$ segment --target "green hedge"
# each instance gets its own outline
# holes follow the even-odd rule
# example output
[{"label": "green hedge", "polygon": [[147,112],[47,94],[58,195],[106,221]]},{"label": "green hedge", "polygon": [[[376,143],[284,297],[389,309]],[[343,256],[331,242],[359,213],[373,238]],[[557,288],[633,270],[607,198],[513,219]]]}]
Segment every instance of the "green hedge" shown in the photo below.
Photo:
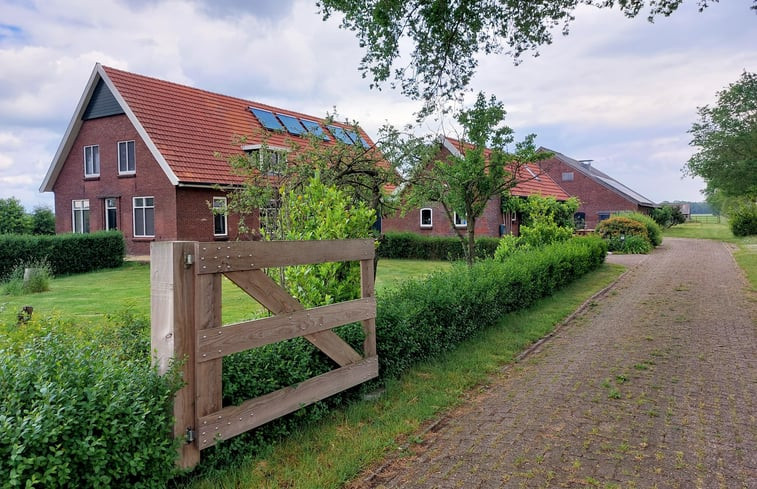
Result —
[{"label": "green hedge", "polygon": [[[464,259],[464,251],[460,239],[456,237],[425,236],[410,232],[396,233],[383,233],[377,252],[379,257],[383,258],[398,259],[441,260],[455,261]],[[476,258],[488,258],[493,256],[499,242],[498,238],[482,237],[476,239]]]},{"label": "green hedge", "polygon": [[125,252],[125,242],[122,234],[117,231],[106,231],[87,234],[66,234],[51,236],[21,235],[0,235],[0,278],[7,276],[17,264],[45,259],[50,265],[54,275],[63,275],[86,272],[106,268],[114,268],[122,265]]},{"label": "green hedge", "polygon": [[171,438],[173,397],[180,384],[175,375],[162,376],[150,367],[149,356],[140,345],[143,341],[122,336],[129,328],[120,333],[93,325],[62,324],[48,318],[44,323],[30,323],[11,332],[8,324],[0,335],[0,428],[0,488],[108,487],[163,488],[175,472],[177,442]]}]

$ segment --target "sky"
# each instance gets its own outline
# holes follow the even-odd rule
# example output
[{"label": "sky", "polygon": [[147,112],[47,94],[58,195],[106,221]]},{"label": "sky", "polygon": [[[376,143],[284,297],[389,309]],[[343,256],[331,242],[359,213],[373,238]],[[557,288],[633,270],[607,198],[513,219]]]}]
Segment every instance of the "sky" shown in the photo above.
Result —
[{"label": "sky", "polygon": [[[334,113],[358,122],[373,138],[384,123],[400,126],[413,123],[421,102],[408,100],[388,87],[373,91],[357,69],[363,53],[352,32],[340,29],[338,17],[324,22],[312,0],[0,0],[0,198],[17,197],[29,211],[38,206],[53,207],[53,193],[39,193],[39,188],[96,63],[318,116]],[[750,0],[723,0],[698,13],[695,2],[688,0],[670,17],[648,22],[644,16],[630,20],[615,10],[580,7],[567,37],[556,33],[553,44],[541,48],[538,57],[526,55],[517,67],[506,55],[482,56],[465,103],[472,104],[478,90],[498,96],[508,112],[506,121],[519,139],[536,133],[536,144],[581,160],[592,160],[594,166],[654,201],[702,201],[703,180],[683,176],[681,169],[694,151],[687,132],[698,118],[697,107],[715,103],[717,91],[736,81],[743,71],[757,71],[757,16]],[[455,133],[453,119],[429,119],[414,129],[417,134]]]}]

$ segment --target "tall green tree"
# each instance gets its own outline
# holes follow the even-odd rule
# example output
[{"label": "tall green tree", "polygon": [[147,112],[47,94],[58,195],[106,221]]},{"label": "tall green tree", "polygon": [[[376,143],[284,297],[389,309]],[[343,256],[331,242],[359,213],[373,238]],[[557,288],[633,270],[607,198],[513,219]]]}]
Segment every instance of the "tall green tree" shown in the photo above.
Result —
[{"label": "tall green tree", "polygon": [[55,216],[53,212],[49,207],[39,206],[35,207],[31,215],[31,233],[37,235],[51,235],[55,234]]},{"label": "tall green tree", "polygon": [[[475,104],[469,109],[461,111],[456,117],[463,130],[461,139],[460,156],[452,155],[442,160],[422,161],[411,171],[408,189],[410,206],[422,206],[431,202],[440,204],[453,228],[462,242],[468,264],[472,265],[475,258],[475,224],[492,197],[505,195],[523,179],[521,169],[526,164],[540,161],[550,157],[549,153],[537,152],[533,143],[535,135],[531,134],[522,141],[515,144],[515,152],[511,153],[506,149],[514,140],[512,129],[504,124],[506,113],[501,103],[492,95],[488,100],[483,93],[479,93]],[[465,233],[455,225],[455,214],[466,221]]]},{"label": "tall green tree", "polygon": [[[552,43],[554,27],[567,34],[577,6],[588,5],[603,8],[618,8],[629,18],[645,13],[651,19],[672,14],[684,0],[558,0],[542,1],[520,0],[319,0],[317,4],[324,20],[337,13],[342,15],[341,27],[354,32],[365,52],[359,67],[364,77],[372,78],[371,87],[377,87],[392,79],[391,86],[400,88],[405,95],[426,102],[422,114],[429,114],[441,101],[455,99],[467,86],[478,68],[478,54],[506,54],[518,62],[523,53],[536,51],[540,46]],[[695,0],[701,12],[713,0]],[[754,0],[752,9],[757,9],[757,0]]]},{"label": "tall green tree", "polygon": [[714,195],[719,192],[725,196],[744,197],[749,200],[757,200],[757,74],[744,72],[738,81],[717,93],[717,102],[712,106],[707,105],[698,108],[699,121],[694,123],[689,131],[692,136],[691,145],[699,149],[688,161],[684,169],[685,174],[702,177],[707,183],[707,195]]},{"label": "tall green tree", "polygon": [[5,199],[0,199],[0,234],[25,234],[31,231],[30,219],[20,201],[16,197],[12,197]]}]

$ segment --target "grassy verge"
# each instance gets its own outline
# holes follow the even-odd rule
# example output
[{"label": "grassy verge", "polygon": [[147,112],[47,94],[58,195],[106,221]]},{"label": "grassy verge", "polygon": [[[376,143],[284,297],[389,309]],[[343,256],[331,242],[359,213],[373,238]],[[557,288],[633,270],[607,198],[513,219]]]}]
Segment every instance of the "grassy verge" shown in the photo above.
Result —
[{"label": "grassy verge", "polygon": [[[138,315],[150,316],[150,267],[147,263],[127,262],[120,268],[55,278],[50,281],[50,290],[44,293],[15,296],[0,296],[0,323],[15,323],[17,313],[23,306],[30,305],[34,306],[34,314],[46,316],[58,315],[69,318],[74,317],[87,320],[101,318],[107,314],[129,309]],[[376,288],[389,287],[409,278],[421,277],[439,268],[448,268],[451,264],[444,262],[381,259],[379,263]],[[261,306],[228,280],[223,280],[223,323],[230,323],[258,316],[264,311]]]},{"label": "grassy verge", "polygon": [[417,433],[423,423],[464,401],[469,390],[484,383],[493,372],[510,362],[527,346],[543,336],[593,294],[616,279],[624,268],[606,263],[599,269],[527,310],[504,316],[498,325],[470,339],[444,358],[418,366],[400,379],[388,382],[385,392],[378,400],[358,402],[329,416],[327,420],[283,440],[268,453],[243,465],[195,482],[190,486],[194,489],[225,487],[244,488],[337,488],[359,475],[362,470],[391,453],[396,453],[403,442],[418,442]]},{"label": "grassy verge", "polygon": [[713,239],[731,243],[737,245],[739,249],[734,253],[734,257],[739,266],[743,269],[749,281],[753,291],[757,291],[757,236],[752,236],[740,238],[734,236],[725,220],[720,223],[711,223],[691,222],[680,225],[664,230],[664,237],[673,237],[707,239]]}]

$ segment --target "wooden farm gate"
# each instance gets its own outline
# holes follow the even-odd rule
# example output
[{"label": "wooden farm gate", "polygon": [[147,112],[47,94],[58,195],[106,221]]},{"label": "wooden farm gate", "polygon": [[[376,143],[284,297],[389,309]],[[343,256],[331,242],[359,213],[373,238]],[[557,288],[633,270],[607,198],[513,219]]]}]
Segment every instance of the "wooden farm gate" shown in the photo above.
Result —
[{"label": "wooden farm gate", "polygon": [[[373,259],[375,251],[373,240],[342,240],[337,241],[267,242],[154,242],[151,248],[151,338],[158,368],[163,373],[169,369],[172,359],[183,360],[182,372],[186,385],[176,394],[174,402],[174,436],[187,439],[180,449],[179,465],[190,468],[199,462],[201,450],[320,400],[378,376],[378,359],[376,353],[374,279]],[[303,336],[338,364],[336,369],[303,382],[245,402],[237,406],[222,407],[222,358],[230,354],[300,336]],[[362,298],[356,300],[307,309],[265,274],[264,268],[339,261],[360,261]],[[271,317],[221,327],[221,276],[225,276],[271,312]],[[366,335],[361,356],[331,330],[336,326],[361,321]]]}]

